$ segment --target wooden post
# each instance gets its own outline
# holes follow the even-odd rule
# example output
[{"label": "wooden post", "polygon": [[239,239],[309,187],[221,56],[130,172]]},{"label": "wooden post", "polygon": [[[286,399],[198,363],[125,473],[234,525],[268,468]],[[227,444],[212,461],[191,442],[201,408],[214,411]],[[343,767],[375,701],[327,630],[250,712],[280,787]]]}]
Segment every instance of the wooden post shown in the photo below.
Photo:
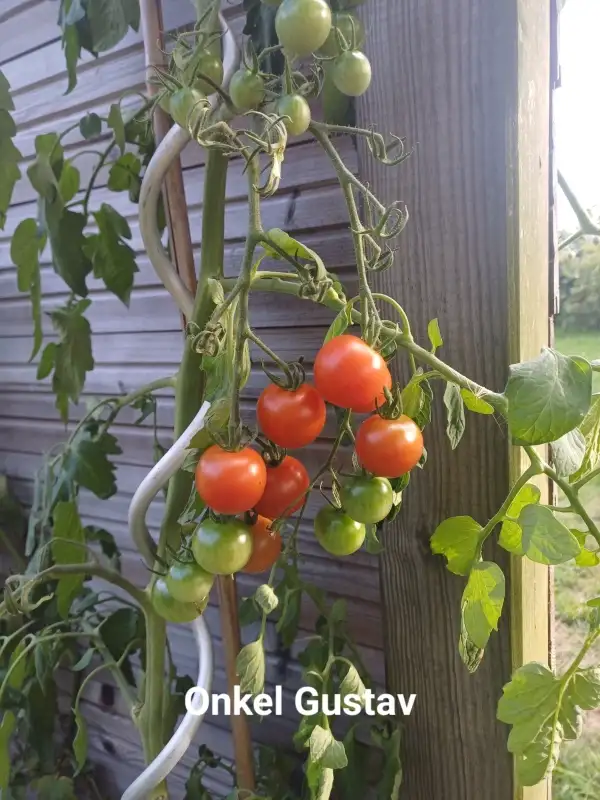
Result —
[{"label": "wooden post", "polygon": [[[163,194],[173,262],[184,283],[193,294],[197,290],[197,280],[181,164],[179,157],[171,167],[166,176]],[[238,615],[237,587],[234,576],[219,576],[217,582],[219,599],[221,628],[229,693],[233,697],[234,688],[237,683],[236,661],[241,645],[241,638]],[[141,17],[146,63],[149,79],[152,68],[166,65],[160,0],[140,0]],[[232,716],[232,731],[238,788],[252,791],[255,787],[252,743],[248,721],[245,716]],[[153,120],[156,142],[160,142],[169,130],[171,122],[167,114],[159,107],[155,111]],[[148,81],[147,88],[149,94],[155,94],[158,88]],[[185,318],[181,323],[185,328]]]},{"label": "wooden post", "polygon": [[[548,260],[549,192],[550,0],[371,0],[364,11],[374,75],[374,87],[358,105],[359,124],[408,137],[415,155],[396,170],[377,163],[363,149],[360,172],[383,201],[405,200],[412,217],[402,237],[394,270],[380,276],[379,287],[402,302],[421,341],[426,341],[426,323],[437,316],[444,339],[443,358],[492,389],[503,390],[508,364],[537,354],[549,335]],[[457,654],[460,602],[465,581],[445,571],[442,559],[431,556],[428,539],[442,518],[467,513],[484,523],[497,510],[523,463],[510,447],[505,427],[489,419],[468,415],[466,436],[456,452],[451,451],[444,434],[443,414],[437,385],[436,421],[426,433],[428,467],[411,481],[402,513],[385,536],[381,566],[388,689],[417,694],[415,712],[406,722],[403,793],[411,800],[541,800],[549,797],[547,784],[523,791],[515,785],[513,762],[506,749],[508,728],[496,721],[496,705],[513,668],[528,660],[548,661],[548,570],[525,560],[512,564],[508,554],[492,544],[485,554],[499,564],[508,578],[508,596],[499,633],[493,635],[480,671],[470,676]]]}]

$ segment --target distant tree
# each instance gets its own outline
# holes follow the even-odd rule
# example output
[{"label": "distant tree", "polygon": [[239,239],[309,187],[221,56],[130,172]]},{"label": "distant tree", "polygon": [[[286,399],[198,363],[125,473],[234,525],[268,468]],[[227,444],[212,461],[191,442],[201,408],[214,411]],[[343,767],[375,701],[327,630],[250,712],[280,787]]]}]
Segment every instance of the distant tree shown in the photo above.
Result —
[{"label": "distant tree", "polygon": [[557,325],[562,328],[585,330],[600,330],[600,237],[582,237],[561,251],[560,262],[560,313],[557,318]]}]

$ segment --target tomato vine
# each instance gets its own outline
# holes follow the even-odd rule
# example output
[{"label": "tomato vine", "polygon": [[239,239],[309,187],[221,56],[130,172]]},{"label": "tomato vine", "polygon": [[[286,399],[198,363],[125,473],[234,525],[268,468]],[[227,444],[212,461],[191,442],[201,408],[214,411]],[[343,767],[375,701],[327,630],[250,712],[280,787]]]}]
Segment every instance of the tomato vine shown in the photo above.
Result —
[{"label": "tomato vine", "polygon": [[[160,91],[128,117],[113,103],[106,117],[88,113],[79,123],[81,137],[91,140],[108,133],[86,189],[81,188],[78,168],[65,156],[62,133],[35,138],[36,157],[27,172],[32,187],[39,194],[37,217],[21,221],[12,235],[11,254],[21,291],[30,293],[34,323],[34,359],[42,347],[40,258],[48,246],[54,270],[63,278],[72,295],[50,314],[58,339],[42,349],[38,379],[51,376],[59,414],[69,420],[69,403],[77,403],[93,365],[91,328],[86,316],[90,273],[127,305],[137,269],[128,221],[109,204],[93,209],[93,186],[106,169],[109,190],[124,191],[137,203],[145,169],[155,151],[149,123],[154,104],[169,109],[175,121],[207,152],[201,269],[179,373],[129,394],[105,399],[84,416],[64,444],[46,459],[36,481],[22,572],[8,578],[0,606],[2,620],[31,617],[2,640],[1,657],[6,668],[0,685],[0,790],[10,786],[9,745],[18,725],[13,709],[1,703],[8,688],[22,695],[28,678],[44,686],[60,663],[78,656],[77,669],[88,669],[93,659],[101,660],[84,678],[74,700],[76,731],[71,743],[76,771],[83,770],[88,752],[80,692],[98,670],[110,669],[126,697],[148,761],[153,760],[176,723],[185,682],[178,676],[168,653],[165,622],[190,622],[204,612],[215,576],[246,570],[269,577],[242,604],[242,617],[258,636],[241,650],[236,664],[242,692],[262,693],[266,681],[265,633],[271,623],[287,649],[298,639],[303,599],[313,604],[317,613],[316,631],[299,657],[307,684],[326,694],[358,695],[362,703],[370,681],[346,625],[346,609],[342,601],[328,604],[324,593],[302,578],[300,530],[313,496],[325,495],[314,524],[315,540],[336,557],[348,557],[363,546],[379,552],[379,532],[400,510],[413,470],[427,468],[423,434],[432,416],[433,391],[442,383],[448,439],[456,449],[464,434],[468,413],[492,416],[506,425],[515,445],[522,447],[530,463],[496,513],[482,524],[467,515],[446,520],[431,534],[432,553],[446,558],[448,570],[467,579],[461,603],[459,652],[466,666],[474,672],[481,662],[491,634],[498,628],[505,598],[505,577],[498,565],[486,559],[486,542],[498,533],[498,544],[510,553],[548,566],[573,560],[583,568],[600,564],[600,530],[580,500],[580,490],[600,473],[600,397],[592,392],[592,376],[600,364],[545,348],[538,358],[510,367],[507,384],[501,392],[479,385],[438,357],[444,343],[437,319],[430,322],[426,347],[415,340],[407,312],[398,300],[372,291],[371,275],[394,267],[393,242],[407,225],[408,213],[401,203],[386,205],[344,164],[335,140],[343,134],[362,139],[374,160],[397,168],[411,154],[396,135],[387,139],[373,130],[313,119],[308,99],[327,94],[354,98],[367,90],[372,72],[366,56],[359,50],[365,34],[358,18],[347,10],[361,3],[325,0],[248,1],[247,33],[251,35],[240,68],[225,85],[218,51],[217,4],[198,2],[199,25],[176,39],[169,70],[157,73]],[[141,553],[154,573],[143,591],[121,574],[117,546],[109,532],[83,525],[78,509],[80,489],[88,489],[103,499],[116,493],[114,456],[121,451],[111,426],[125,407],[138,409],[139,422],[156,415],[157,390],[175,387],[175,435],[179,438],[206,399],[211,403],[206,428],[193,438],[184,467],[170,480],[158,546],[141,533]],[[511,726],[508,748],[516,756],[519,781],[532,786],[552,772],[563,740],[577,738],[582,711],[600,707],[600,670],[581,666],[600,634],[600,598],[590,598],[586,615],[591,630],[578,657],[561,677],[542,664],[527,664],[517,669],[499,701],[497,718]],[[346,204],[353,239],[359,294],[349,299],[338,276],[328,270],[319,254],[280,229],[265,230],[261,217],[262,200],[277,192],[289,139],[309,131],[331,161]],[[283,769],[285,758],[262,750],[255,798],[326,800],[337,782],[345,798],[364,797],[366,776],[358,770],[359,725],[337,740],[326,714],[303,717],[293,743],[309,753],[297,792],[288,780],[272,785],[274,762]],[[315,387],[308,383],[302,361],[288,363],[253,330],[249,298],[255,292],[289,295],[330,308],[336,315],[319,352],[312,354]],[[91,2],[60,3],[71,89],[80,47],[97,53],[137,26],[135,3],[123,3],[114,38],[101,35]],[[242,159],[247,174],[248,228],[237,278],[223,277],[226,174],[231,158]],[[395,722],[380,720],[367,727],[372,745],[384,752],[385,767],[377,779],[378,798],[398,798],[401,780],[400,730]],[[3,145],[0,223],[4,225],[20,157],[14,139],[10,90],[3,77],[0,80],[0,144]],[[240,400],[251,371],[250,343],[261,351],[282,375],[267,372],[270,383],[259,401],[257,424],[242,420]],[[302,453],[289,456],[284,448],[309,446],[323,432],[327,402],[336,416],[336,433],[329,454],[313,476],[302,466]],[[535,480],[544,477],[560,488],[583,530],[568,528],[559,515],[566,510],[542,504]],[[190,775],[188,795],[209,797],[201,785],[206,772],[224,763],[204,748]],[[115,594],[118,610],[105,613],[102,598],[86,586],[89,577],[104,579]],[[394,385],[388,363],[405,356],[412,376],[405,386]],[[262,40],[257,22],[263,13],[272,22],[278,39]],[[54,648],[41,678],[38,653]],[[130,656],[143,655],[144,672],[134,671]],[[278,271],[262,268],[265,260],[280,262]],[[165,797],[166,788],[157,786],[153,797]]]}]

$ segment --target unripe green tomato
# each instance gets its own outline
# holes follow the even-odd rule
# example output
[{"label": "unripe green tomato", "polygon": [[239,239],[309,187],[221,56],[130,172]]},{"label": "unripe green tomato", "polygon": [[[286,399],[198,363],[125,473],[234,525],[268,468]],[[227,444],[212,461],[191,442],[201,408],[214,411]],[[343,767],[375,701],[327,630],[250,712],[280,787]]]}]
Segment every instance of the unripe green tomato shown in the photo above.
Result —
[{"label": "unripe green tomato", "polygon": [[372,74],[371,66],[369,60],[362,52],[356,50],[354,51],[347,51],[336,58],[332,74],[334,82],[338,89],[343,93],[352,97],[358,97],[366,92],[371,82]]},{"label": "unripe green tomato", "polygon": [[394,493],[390,482],[384,478],[357,476],[346,481],[342,487],[341,494],[342,505],[348,516],[358,522],[366,524],[375,524],[385,519],[393,508]]},{"label": "unripe green tomato", "polygon": [[349,556],[359,550],[363,543],[366,535],[365,525],[353,520],[341,510],[327,506],[319,511],[315,519],[314,528],[316,537],[323,548],[330,554],[338,556]]},{"label": "unripe green tomato", "polygon": [[161,617],[170,622],[179,623],[188,623],[198,618],[204,609],[205,604],[201,605],[193,603],[183,603],[175,599],[170,592],[167,586],[165,579],[161,577],[154,584],[151,591],[151,600],[153,608]]},{"label": "unripe green tomato", "polygon": [[365,32],[363,24],[355,15],[350,12],[338,12],[333,14],[332,21],[332,27],[327,39],[319,51],[319,54],[328,57],[334,57],[340,55],[342,51],[336,29],[339,29],[349,47],[353,49],[358,49],[364,44]]},{"label": "unripe green tomato", "polygon": [[276,32],[280,43],[288,54],[301,57],[307,56],[316,51],[324,44],[331,30],[332,15],[330,7],[325,0],[283,0],[277,11],[275,22]]},{"label": "unripe green tomato", "polygon": [[183,128],[187,128],[192,125],[196,117],[206,100],[205,96],[200,92],[189,87],[183,87],[175,92],[171,97],[170,102],[170,109],[171,115],[174,121]]},{"label": "unripe green tomato", "polygon": [[253,544],[252,532],[246,524],[234,519],[223,522],[216,521],[209,518],[199,524],[192,538],[192,551],[195,559],[202,568],[213,575],[227,575],[236,573],[243,569],[249,561],[252,554]]},{"label": "unripe green tomato", "polygon": [[166,585],[171,595],[177,600],[183,603],[201,603],[208,597],[214,582],[214,575],[207,572],[194,561],[184,563],[175,561],[170,567],[165,579]]},{"label": "unripe green tomato", "polygon": [[239,69],[232,77],[229,87],[229,93],[234,106],[241,111],[247,111],[258,108],[264,100],[265,96],[265,85],[261,76],[247,69]]},{"label": "unripe green tomato", "polygon": [[311,122],[311,113],[309,105],[305,98],[297,94],[292,95],[286,95],[280,98],[277,104],[277,113],[281,116],[285,117],[284,123],[289,134],[293,136],[297,136],[306,132]]},{"label": "unripe green tomato", "polygon": [[219,86],[223,83],[224,69],[222,60],[216,55],[210,52],[206,51],[193,56],[188,63],[184,71],[184,80],[192,83],[192,87],[196,90],[208,96],[212,94],[216,91],[212,85],[199,76],[204,74]]}]

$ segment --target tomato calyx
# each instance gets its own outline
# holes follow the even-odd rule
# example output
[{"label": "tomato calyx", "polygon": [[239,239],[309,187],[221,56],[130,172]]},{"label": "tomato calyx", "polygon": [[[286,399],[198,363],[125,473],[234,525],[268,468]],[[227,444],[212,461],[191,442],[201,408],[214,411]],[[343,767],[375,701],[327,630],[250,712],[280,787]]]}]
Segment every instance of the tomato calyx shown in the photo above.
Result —
[{"label": "tomato calyx", "polygon": [[376,412],[382,419],[395,420],[404,414],[401,388],[395,383],[391,390],[385,387],[384,392],[386,402],[382,405],[377,407]]},{"label": "tomato calyx", "polygon": [[295,391],[306,381],[306,372],[303,363],[305,358],[301,355],[297,361],[289,362],[279,361],[277,365],[283,373],[283,376],[278,376],[267,369],[264,360],[261,364],[263,371],[272,383],[284,390]]}]

